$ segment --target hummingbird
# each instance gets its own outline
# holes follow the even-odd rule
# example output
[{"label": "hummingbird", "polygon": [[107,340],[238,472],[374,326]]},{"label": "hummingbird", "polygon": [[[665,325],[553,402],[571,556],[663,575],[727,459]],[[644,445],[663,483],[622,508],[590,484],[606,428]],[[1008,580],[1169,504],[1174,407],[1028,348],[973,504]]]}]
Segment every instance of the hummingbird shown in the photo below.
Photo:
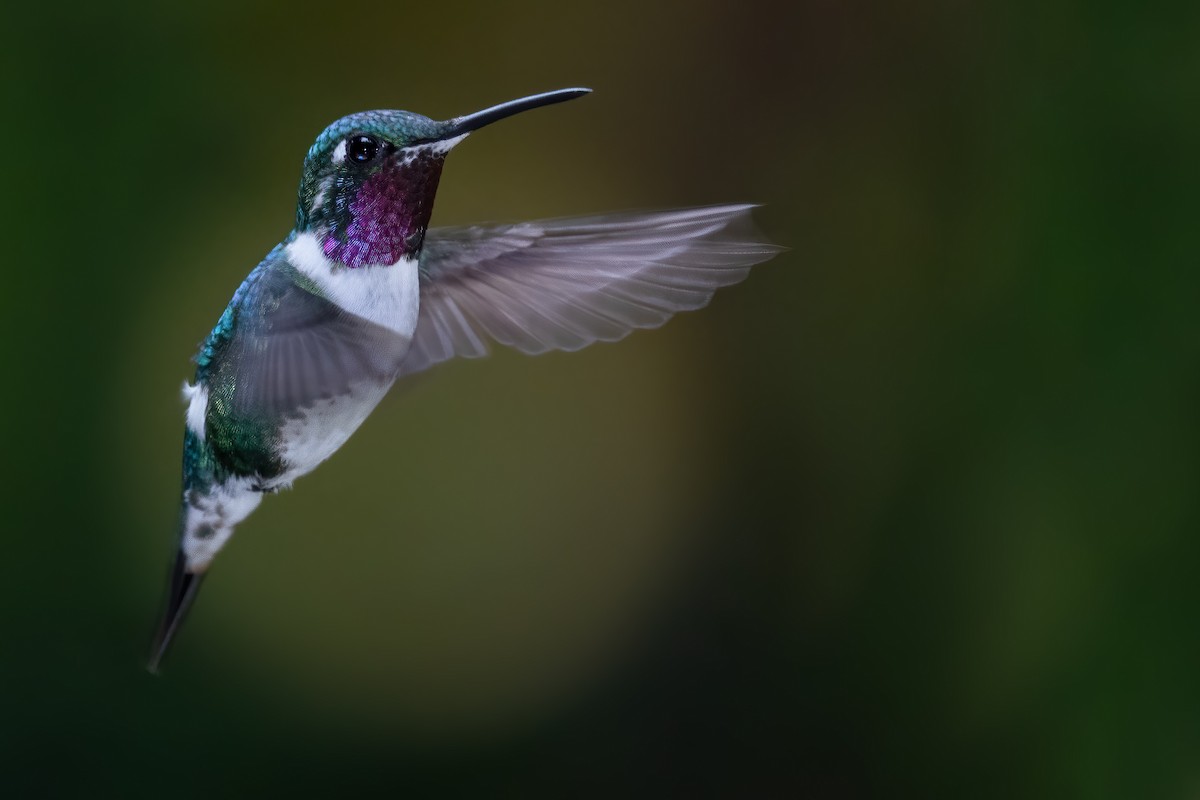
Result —
[{"label": "hummingbird", "polygon": [[750,222],[751,205],[724,205],[659,212],[624,213],[490,226],[428,228],[446,155],[474,131],[508,116],[587,95],[591,89],[570,88],[533,95],[441,122],[401,109],[368,111],[340,118],[322,132],[304,157],[294,229],[250,272],[198,350],[194,380],[184,384],[185,422],[178,546],[148,669],[156,672],[215,557],[266,495],[284,489],[331,456],[357,429],[397,381],[453,357],[484,357],[493,341],[532,355],[553,350],[575,351],[597,341],[617,341],[635,329],[658,327],[675,313],[704,307],[718,288],[742,281],[752,267],[783,249],[766,241]]}]

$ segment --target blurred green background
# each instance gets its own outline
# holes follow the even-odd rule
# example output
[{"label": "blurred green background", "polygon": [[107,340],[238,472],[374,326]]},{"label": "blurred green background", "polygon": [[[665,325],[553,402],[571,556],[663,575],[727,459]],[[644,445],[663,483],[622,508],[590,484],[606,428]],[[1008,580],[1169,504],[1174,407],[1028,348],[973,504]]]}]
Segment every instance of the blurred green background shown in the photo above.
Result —
[{"label": "blurred green background", "polygon": [[[4,175],[4,532],[0,584],[0,791],[6,797],[420,796],[1195,797],[1200,791],[1200,592],[1198,239],[1200,6],[1186,4],[724,3],[220,4],[199,10],[30,4],[4,12]],[[449,363],[394,394],[346,447],[290,494],[268,498],[220,558],[160,679],[143,670],[174,537],[183,410],[178,394],[193,352],[244,275],[291,226],[301,157],[332,119],[364,108],[401,107],[443,119],[538,90],[591,85],[594,95],[489,127],[453,153],[441,184],[434,225],[751,200],[763,231],[791,249],[699,313],[582,353]]]}]

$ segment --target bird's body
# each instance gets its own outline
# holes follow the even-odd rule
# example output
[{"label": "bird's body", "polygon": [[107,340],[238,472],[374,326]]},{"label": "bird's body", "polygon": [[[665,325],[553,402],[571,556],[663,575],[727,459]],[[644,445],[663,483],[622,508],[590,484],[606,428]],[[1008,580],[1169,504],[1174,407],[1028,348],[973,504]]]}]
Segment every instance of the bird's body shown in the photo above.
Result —
[{"label": "bird's body", "polygon": [[615,341],[636,328],[657,327],[675,312],[704,306],[718,287],[741,281],[751,266],[778,252],[749,227],[749,206],[727,206],[499,226],[427,230],[445,155],[472,130],[519,111],[579,96],[587,90],[564,90],[517,101],[443,123],[401,111],[366,112],[338,120],[321,135],[306,157],[295,230],[248,275],[200,349],[194,382],[185,385],[186,415],[179,549],[151,668],[158,664],[213,558],[265,494],[287,487],[333,454],[372,412],[396,380],[454,356],[484,356],[488,338],[529,353],[577,349],[597,340]]},{"label": "bird's body", "polygon": [[[195,381],[183,389],[187,400],[184,476],[184,515],[181,548],[195,572],[205,567],[240,521],[256,507],[262,494],[287,487],[334,453],[368,416],[394,382],[415,330],[418,292],[417,265],[403,260],[388,267],[344,276],[361,284],[364,296],[395,295],[394,316],[385,327],[339,305],[295,264],[295,239],[276,249],[249,275],[201,349]],[[330,375],[307,375],[299,366],[312,370],[327,369]]]}]

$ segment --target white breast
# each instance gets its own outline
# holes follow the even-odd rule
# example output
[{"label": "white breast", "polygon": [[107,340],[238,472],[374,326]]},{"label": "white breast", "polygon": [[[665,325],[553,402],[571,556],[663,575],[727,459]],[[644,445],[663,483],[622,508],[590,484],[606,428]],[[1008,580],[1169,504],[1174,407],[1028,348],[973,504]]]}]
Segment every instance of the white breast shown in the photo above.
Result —
[{"label": "white breast", "polygon": [[328,299],[347,311],[411,339],[416,327],[419,308],[419,284],[418,263],[416,259],[402,259],[391,265],[366,266],[352,269],[337,264],[326,257],[315,234],[308,232],[299,235],[285,248],[285,255],[292,264],[316,284]]}]

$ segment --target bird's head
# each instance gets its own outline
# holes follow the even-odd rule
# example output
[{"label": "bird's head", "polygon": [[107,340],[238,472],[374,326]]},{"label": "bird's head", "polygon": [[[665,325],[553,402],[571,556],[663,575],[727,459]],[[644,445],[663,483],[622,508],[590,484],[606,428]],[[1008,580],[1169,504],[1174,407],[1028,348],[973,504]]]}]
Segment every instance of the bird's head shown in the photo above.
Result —
[{"label": "bird's head", "polygon": [[469,115],[440,122],[400,109],[354,113],[333,123],[320,134],[306,156],[299,193],[296,231],[316,234],[325,257],[348,268],[391,264],[418,256],[429,220],[445,157],[452,148],[474,130],[514,114],[587,94],[589,89],[565,89],[515,100]]}]

